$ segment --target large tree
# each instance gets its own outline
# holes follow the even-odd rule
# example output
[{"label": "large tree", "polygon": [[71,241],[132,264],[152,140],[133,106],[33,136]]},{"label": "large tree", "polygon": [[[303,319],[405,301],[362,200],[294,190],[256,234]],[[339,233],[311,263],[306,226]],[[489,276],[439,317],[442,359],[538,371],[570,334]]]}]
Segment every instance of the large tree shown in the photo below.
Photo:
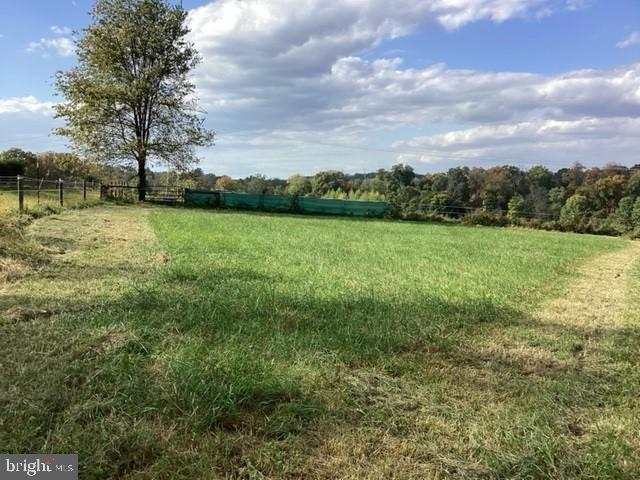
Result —
[{"label": "large tree", "polygon": [[91,13],[92,21],[76,42],[78,65],[70,70],[56,74],[55,86],[67,101],[56,106],[57,116],[65,120],[67,125],[56,130],[57,134],[68,137],[80,155],[105,164],[126,164],[132,162],[137,166],[138,174],[139,199],[144,200],[147,186],[146,170],[151,162],[159,162],[176,169],[184,169],[196,162],[194,147],[211,145],[214,133],[204,128],[202,113],[198,108],[195,96],[195,88],[187,76],[201,60],[194,46],[186,38],[189,31],[185,23],[187,13],[182,7],[169,4],[166,0],[97,0]]},{"label": "large tree", "polygon": [[12,148],[0,153],[0,175],[12,176],[23,175],[31,165],[33,165],[37,162],[36,155],[30,152],[22,150],[18,148]]}]

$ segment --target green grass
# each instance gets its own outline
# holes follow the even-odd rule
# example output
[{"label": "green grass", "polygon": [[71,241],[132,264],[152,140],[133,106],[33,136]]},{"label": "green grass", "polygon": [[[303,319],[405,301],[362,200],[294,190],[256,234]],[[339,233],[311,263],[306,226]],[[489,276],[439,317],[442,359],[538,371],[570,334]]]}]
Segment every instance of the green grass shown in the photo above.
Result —
[{"label": "green grass", "polygon": [[[411,339],[420,339],[444,347],[470,327],[485,322],[511,318],[516,311],[529,309],[554,289],[549,281],[571,272],[571,261],[623,243],[612,239],[512,230],[329,219],[311,219],[240,214],[176,213],[155,214],[151,220],[162,244],[173,260],[163,273],[164,281],[174,286],[175,294],[168,297],[163,289],[156,300],[165,308],[185,312],[185,322],[199,330],[207,326],[202,324],[203,316],[223,331],[225,343],[239,329],[241,341],[254,343],[268,335],[282,353],[307,355],[308,351],[328,350],[344,361],[355,359],[378,359],[386,353],[399,350]],[[184,295],[181,289],[188,289],[190,295]]]},{"label": "green grass", "polygon": [[[5,317],[0,338],[2,357],[0,441],[7,451],[79,451],[84,478],[638,478],[638,429],[638,322],[640,263],[624,274],[620,309],[607,324],[593,325],[581,319],[580,304],[564,310],[566,318],[547,312],[546,301],[560,295],[580,278],[576,268],[597,254],[623,255],[631,245],[623,239],[523,230],[155,208],[113,207],[75,212],[38,221],[31,234],[55,257],[0,298]],[[594,287],[593,302],[607,301],[601,287]]]}]

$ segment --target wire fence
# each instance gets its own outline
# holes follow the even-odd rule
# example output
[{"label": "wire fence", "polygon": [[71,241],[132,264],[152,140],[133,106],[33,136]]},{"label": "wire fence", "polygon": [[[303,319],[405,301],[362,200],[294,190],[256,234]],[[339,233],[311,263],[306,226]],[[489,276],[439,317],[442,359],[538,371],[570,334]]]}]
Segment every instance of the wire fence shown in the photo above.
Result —
[{"label": "wire fence", "polygon": [[49,207],[75,206],[100,200],[100,184],[96,182],[58,179],[42,179],[18,176],[0,176],[0,211],[26,211]]},{"label": "wire fence", "polygon": [[[8,211],[33,211],[41,208],[67,206],[76,206],[97,201],[101,199],[129,202],[134,202],[138,200],[139,191],[138,187],[125,184],[106,185],[90,181],[57,179],[42,179],[20,176],[0,176],[0,213]],[[461,218],[480,211],[506,217],[510,213],[506,209],[465,206],[449,204],[435,204],[421,207],[420,211],[424,214],[437,214]],[[150,186],[145,189],[146,200],[155,203],[174,204],[183,202],[185,189],[177,187],[161,186]],[[515,214],[519,218],[530,220],[547,221],[557,220],[557,215],[552,213],[521,210]]]}]

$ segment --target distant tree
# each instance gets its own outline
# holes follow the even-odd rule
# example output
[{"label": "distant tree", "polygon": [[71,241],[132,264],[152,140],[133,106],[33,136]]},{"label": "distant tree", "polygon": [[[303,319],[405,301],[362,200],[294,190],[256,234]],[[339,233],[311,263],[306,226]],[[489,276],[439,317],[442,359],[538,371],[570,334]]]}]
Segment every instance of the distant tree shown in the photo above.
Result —
[{"label": "distant tree", "polygon": [[420,191],[414,187],[410,186],[402,186],[390,192],[387,197],[390,204],[391,210],[397,216],[405,218],[413,218],[413,215],[416,213],[415,202],[420,196]]},{"label": "distant tree", "polygon": [[558,174],[561,178],[561,185],[565,187],[569,194],[572,195],[582,184],[584,180],[585,176],[585,169],[583,165],[576,161],[571,168],[558,170]]},{"label": "distant tree", "polygon": [[311,192],[311,184],[308,178],[298,174],[290,176],[287,180],[287,184],[285,188],[285,193],[289,195],[296,196],[302,196],[306,195]]},{"label": "distant tree", "polygon": [[330,190],[323,195],[323,198],[340,199],[345,199],[349,198],[349,195],[341,189],[337,189],[335,190]]},{"label": "distant tree", "polygon": [[402,164],[397,164],[392,167],[391,171],[391,175],[393,179],[401,185],[408,186],[412,181],[415,177],[415,173],[413,169],[410,165]]},{"label": "distant tree", "polygon": [[388,185],[384,178],[377,174],[370,178],[365,178],[362,182],[360,188],[363,190],[368,191],[375,192],[382,195],[386,194],[388,190]]},{"label": "distant tree", "polygon": [[492,212],[500,209],[499,198],[497,193],[493,190],[485,190],[483,197],[483,210],[486,212]]},{"label": "distant tree", "polygon": [[585,219],[589,210],[589,203],[587,197],[579,194],[575,194],[568,198],[568,199],[563,207],[562,207],[560,215],[560,224],[566,228],[573,229],[577,229]]},{"label": "distant tree", "polygon": [[616,174],[612,176],[605,176],[597,180],[593,188],[597,196],[598,204],[600,207],[606,209],[609,213],[613,212],[618,202],[625,195],[626,180],[623,175]]},{"label": "distant tree", "polygon": [[485,182],[486,172],[483,168],[475,167],[470,169],[467,176],[469,188],[469,205],[473,207],[479,208],[484,205],[484,194],[483,187]]},{"label": "distant tree", "polygon": [[343,173],[335,170],[328,171],[319,172],[311,178],[311,194],[315,196],[324,196],[328,191],[340,189],[344,190],[346,181]]},{"label": "distant tree", "polygon": [[235,191],[239,188],[237,182],[230,177],[225,175],[217,178],[215,185],[215,189],[218,190],[231,191]]},{"label": "distant tree", "polygon": [[36,155],[30,152],[17,148],[11,148],[0,153],[0,175],[7,176],[12,176],[23,175],[31,165],[36,164]]},{"label": "distant tree", "polygon": [[447,173],[447,192],[452,201],[462,204],[467,203],[469,199],[470,193],[468,178],[468,168],[457,167],[450,169]]},{"label": "distant tree", "polygon": [[634,227],[640,227],[640,197],[639,197],[635,200],[634,204],[631,217],[631,220]]},{"label": "distant tree", "polygon": [[191,178],[192,178],[196,179],[201,177],[205,174],[202,168],[198,167],[185,173],[185,174]]},{"label": "distant tree", "polygon": [[626,231],[631,230],[634,226],[633,216],[634,204],[634,198],[629,196],[622,198],[619,203],[617,208],[615,217],[617,222],[623,227],[621,231]]},{"label": "distant tree", "polygon": [[548,198],[550,207],[551,214],[557,218],[558,217],[567,197],[566,195],[566,191],[564,187],[556,187],[549,190],[548,194]]},{"label": "distant tree", "polygon": [[510,221],[517,222],[522,215],[523,215],[525,203],[524,198],[520,195],[515,195],[508,201],[508,211],[507,215]]},{"label": "distant tree", "polygon": [[218,178],[217,175],[210,173],[206,173],[198,178],[198,188],[205,189],[213,189]]},{"label": "distant tree", "polygon": [[189,79],[189,73],[201,61],[195,49],[186,39],[188,29],[185,24],[187,13],[180,5],[173,5],[166,0],[97,0],[91,13],[92,23],[76,43],[78,65],[67,72],[58,72],[55,82],[56,89],[64,96],[66,101],[55,106],[57,117],[66,120],[66,126],[54,130],[58,134],[68,137],[81,156],[107,164],[135,163],[138,173],[139,199],[144,201],[147,182],[146,172],[150,162],[157,161],[177,169],[185,169],[196,161],[194,147],[210,145],[213,139],[213,133],[205,129],[194,95],[194,86]]},{"label": "distant tree", "polygon": [[49,151],[37,154],[35,162],[32,162],[25,172],[27,176],[38,178],[46,178],[81,179],[96,178],[99,174],[99,168],[97,164],[82,159],[73,153]]},{"label": "distant tree", "polygon": [[627,182],[626,191],[626,195],[636,197],[640,197],[640,170],[634,172],[629,178]]},{"label": "distant tree", "polygon": [[513,194],[519,194],[524,197],[530,192],[532,186],[529,178],[527,177],[526,172],[515,166],[508,166],[502,167],[509,174],[510,180],[513,185]]},{"label": "distant tree", "polygon": [[245,181],[245,191],[249,193],[261,194],[265,194],[269,190],[269,186],[266,177],[263,175],[258,174],[247,178]]},{"label": "distant tree", "polygon": [[[548,190],[540,187],[533,187],[528,195],[524,199],[524,210],[531,212],[534,217],[539,218],[547,218],[550,213],[550,204],[548,196]],[[558,213],[562,205],[562,202],[558,209]]]},{"label": "distant tree", "polygon": [[516,191],[519,184],[516,180],[520,177],[520,173],[517,169],[514,172],[513,167],[502,167],[498,166],[487,169],[484,179],[483,191],[485,191],[484,198],[485,210],[506,209],[508,201]]},{"label": "distant tree", "polygon": [[430,188],[432,192],[446,192],[448,188],[449,184],[449,180],[446,174],[441,173],[431,174]]},{"label": "distant tree", "polygon": [[360,190],[358,191],[352,191],[349,196],[350,199],[368,201],[385,201],[385,195],[375,191]]},{"label": "distant tree", "polygon": [[431,212],[443,215],[448,214],[452,214],[449,216],[455,216],[460,213],[458,210],[454,209],[452,203],[453,201],[449,195],[449,194],[443,192],[437,193],[431,196],[429,204],[429,209]]},{"label": "distant tree", "polygon": [[553,184],[553,175],[549,169],[543,166],[539,165],[533,167],[526,172],[526,176],[532,188],[538,187],[545,190],[549,190]]}]

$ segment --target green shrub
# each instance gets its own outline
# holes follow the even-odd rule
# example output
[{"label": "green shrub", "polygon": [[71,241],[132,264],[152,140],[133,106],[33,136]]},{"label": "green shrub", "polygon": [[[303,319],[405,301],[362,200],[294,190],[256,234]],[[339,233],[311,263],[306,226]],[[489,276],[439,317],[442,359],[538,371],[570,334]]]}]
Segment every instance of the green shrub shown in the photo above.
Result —
[{"label": "green shrub", "polygon": [[462,222],[469,225],[498,226],[504,226],[508,224],[507,219],[501,214],[478,209],[470,213],[463,217]]},{"label": "green shrub", "polygon": [[623,225],[619,221],[615,213],[605,218],[597,217],[593,217],[587,220],[583,220],[579,225],[577,231],[599,235],[619,235],[627,231]]},{"label": "green shrub", "polygon": [[629,196],[622,198],[619,203],[615,214],[613,220],[619,228],[622,233],[629,231],[634,227],[633,222],[634,198]]},{"label": "green shrub", "polygon": [[508,211],[507,215],[509,220],[514,223],[517,223],[519,218],[522,216],[525,204],[524,199],[521,195],[515,195],[508,201]]},{"label": "green shrub", "polygon": [[635,200],[633,209],[631,215],[631,222],[634,227],[640,227],[640,197],[639,197]]},{"label": "green shrub", "polygon": [[566,229],[577,231],[584,231],[584,224],[589,208],[589,201],[584,195],[574,194],[567,200],[560,213],[560,224]]},{"label": "green shrub", "polygon": [[446,193],[436,193],[431,197],[429,207],[429,212],[437,214],[444,215],[457,216],[451,207],[452,203],[450,196]]}]

